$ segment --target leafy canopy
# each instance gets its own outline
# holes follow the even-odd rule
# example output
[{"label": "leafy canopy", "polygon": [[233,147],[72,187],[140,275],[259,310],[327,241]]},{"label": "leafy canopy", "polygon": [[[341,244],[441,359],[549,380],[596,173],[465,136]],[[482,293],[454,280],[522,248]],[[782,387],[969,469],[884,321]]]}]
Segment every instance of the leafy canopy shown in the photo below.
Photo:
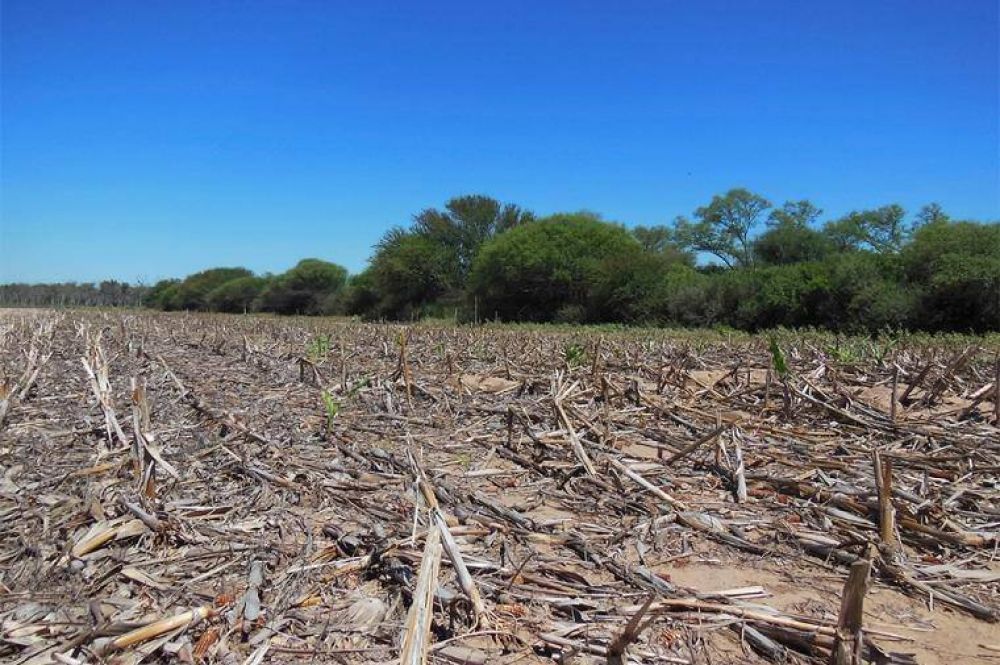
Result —
[{"label": "leafy canopy", "polygon": [[771,203],[766,199],[744,188],[735,188],[720,196],[716,195],[708,205],[699,208],[694,212],[695,222],[679,216],[674,224],[675,241],[682,247],[695,251],[711,253],[728,266],[753,267],[751,236],[754,229],[759,223],[764,212],[771,208]]},{"label": "leafy canopy", "polygon": [[592,212],[555,214],[531,224],[520,226],[496,237],[484,245],[472,268],[469,285],[472,296],[479,299],[481,312],[488,317],[496,316],[506,320],[552,321],[559,310],[566,307],[582,308],[586,306],[590,291],[605,260],[640,249],[638,242],[622,226],[604,221]]}]

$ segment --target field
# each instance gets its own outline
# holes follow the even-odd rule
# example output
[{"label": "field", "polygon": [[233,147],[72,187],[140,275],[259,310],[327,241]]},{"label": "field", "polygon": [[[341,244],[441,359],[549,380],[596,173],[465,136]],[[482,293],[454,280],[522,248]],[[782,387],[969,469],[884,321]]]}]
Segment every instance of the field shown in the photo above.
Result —
[{"label": "field", "polygon": [[1000,663],[1000,444],[997,352],[972,338],[872,341],[815,334],[767,336],[572,329],[375,325],[328,319],[7,310],[0,314],[0,657],[4,663],[186,662],[207,663],[688,663],[857,661],[932,663]]}]

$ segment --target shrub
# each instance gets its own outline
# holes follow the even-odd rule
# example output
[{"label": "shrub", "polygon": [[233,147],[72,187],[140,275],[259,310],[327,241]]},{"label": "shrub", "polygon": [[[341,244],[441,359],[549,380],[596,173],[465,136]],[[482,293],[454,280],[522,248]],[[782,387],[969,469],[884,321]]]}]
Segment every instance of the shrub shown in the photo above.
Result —
[{"label": "shrub", "polygon": [[165,299],[164,309],[173,310],[204,310],[209,308],[205,298],[211,291],[229,281],[240,278],[253,276],[250,271],[241,267],[224,267],[210,269],[193,274],[187,277],[176,286]]},{"label": "shrub", "polygon": [[168,309],[167,304],[172,301],[175,296],[180,280],[178,279],[165,279],[159,281],[150,288],[143,300],[143,305],[147,307],[158,309]]},{"label": "shrub", "polygon": [[972,330],[981,332],[1000,329],[1000,224],[981,224],[969,222],[950,222],[942,220],[928,224],[917,230],[912,241],[902,251],[902,260],[906,275],[918,293],[918,327],[936,330]]},{"label": "shrub", "polygon": [[473,265],[469,281],[471,295],[479,300],[479,311],[487,318],[496,316],[504,320],[552,321],[559,310],[568,305],[586,307],[603,262],[615,256],[635,252],[640,245],[621,225],[609,223],[590,213],[555,214],[535,223],[517,227],[498,236],[484,245]]},{"label": "shrub", "polygon": [[225,282],[208,293],[205,297],[205,301],[207,308],[213,311],[236,313],[246,312],[254,309],[254,303],[268,283],[268,279],[264,277],[246,276]]},{"label": "shrub", "polygon": [[303,259],[295,267],[271,280],[258,298],[259,309],[284,314],[317,314],[322,313],[323,302],[343,288],[347,280],[347,270],[336,264],[316,259]]}]

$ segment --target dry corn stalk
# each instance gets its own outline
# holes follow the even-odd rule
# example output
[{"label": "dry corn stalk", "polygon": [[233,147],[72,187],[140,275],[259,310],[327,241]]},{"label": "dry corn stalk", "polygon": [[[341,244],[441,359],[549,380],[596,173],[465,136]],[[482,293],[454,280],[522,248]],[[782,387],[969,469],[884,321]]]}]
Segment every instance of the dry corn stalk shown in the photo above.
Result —
[{"label": "dry corn stalk", "polygon": [[117,418],[114,408],[112,389],[109,378],[109,366],[100,341],[101,333],[99,332],[94,337],[90,337],[89,332],[85,331],[87,342],[88,356],[81,359],[93,393],[98,402],[105,419],[105,429],[109,443],[113,443],[115,435],[121,445],[128,446],[128,441],[123,432]]},{"label": "dry corn stalk", "polygon": [[439,531],[443,540],[444,547],[455,570],[460,586],[472,605],[476,618],[476,627],[482,629],[488,627],[490,623],[487,611],[477,587],[465,563],[458,545],[449,528],[448,521],[439,505],[433,489],[411,450],[407,450],[409,460],[416,478],[417,487],[430,512],[432,520]]},{"label": "dry corn stalk", "polygon": [[420,569],[412,602],[405,625],[400,658],[401,665],[424,665],[427,661],[427,654],[431,624],[433,617],[433,606],[442,549],[439,529],[431,529],[427,536]]},{"label": "dry corn stalk", "polygon": [[108,651],[124,649],[141,643],[177,629],[188,627],[214,615],[215,611],[211,606],[201,606],[170,617],[158,620],[147,625],[124,634],[111,641],[106,648]]}]

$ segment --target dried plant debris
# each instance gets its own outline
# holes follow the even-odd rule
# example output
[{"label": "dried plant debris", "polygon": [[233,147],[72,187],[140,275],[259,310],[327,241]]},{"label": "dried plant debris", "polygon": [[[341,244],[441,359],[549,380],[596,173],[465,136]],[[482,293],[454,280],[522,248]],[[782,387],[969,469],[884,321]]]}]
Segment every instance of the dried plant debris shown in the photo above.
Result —
[{"label": "dried plant debris", "polygon": [[3,663],[511,663],[1000,662],[1000,413],[995,352],[972,345],[958,349],[901,343],[885,354],[845,358],[806,336],[718,341],[645,332],[563,332],[520,328],[375,325],[319,319],[7,310],[0,313],[0,657]]}]

